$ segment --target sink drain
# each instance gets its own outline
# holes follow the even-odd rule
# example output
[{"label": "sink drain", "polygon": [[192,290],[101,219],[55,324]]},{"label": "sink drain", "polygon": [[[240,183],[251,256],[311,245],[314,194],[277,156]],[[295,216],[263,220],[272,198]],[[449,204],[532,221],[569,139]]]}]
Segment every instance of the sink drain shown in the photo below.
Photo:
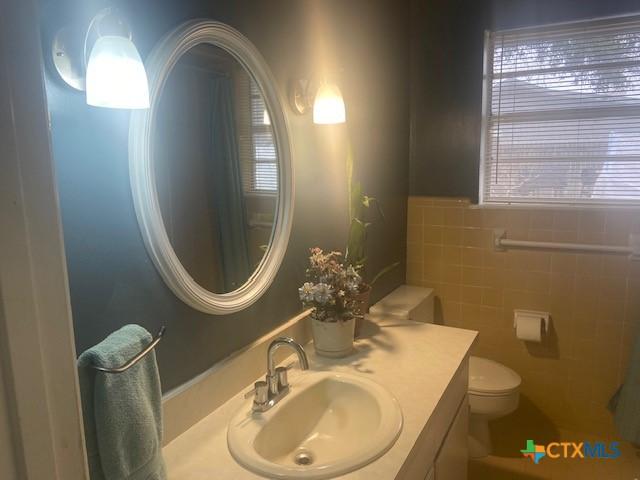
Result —
[{"label": "sink drain", "polygon": [[306,451],[300,451],[294,456],[294,460],[295,464],[303,466],[307,466],[312,464],[314,460],[314,459],[310,452]]}]

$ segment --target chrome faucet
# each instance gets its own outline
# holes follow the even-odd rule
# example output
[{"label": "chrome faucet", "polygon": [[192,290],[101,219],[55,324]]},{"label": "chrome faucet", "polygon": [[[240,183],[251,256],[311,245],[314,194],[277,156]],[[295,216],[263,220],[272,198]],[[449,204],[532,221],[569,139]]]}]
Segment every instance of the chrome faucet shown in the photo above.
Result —
[{"label": "chrome faucet", "polygon": [[297,354],[301,370],[308,370],[308,360],[305,352],[302,346],[289,337],[279,337],[272,341],[268,348],[267,355],[267,372],[265,381],[259,381],[255,383],[253,390],[244,395],[247,398],[254,394],[252,409],[253,412],[264,412],[268,410],[280,401],[290,390],[287,372],[290,367],[275,367],[275,362],[274,357],[276,350],[283,346],[287,346],[293,349]]}]

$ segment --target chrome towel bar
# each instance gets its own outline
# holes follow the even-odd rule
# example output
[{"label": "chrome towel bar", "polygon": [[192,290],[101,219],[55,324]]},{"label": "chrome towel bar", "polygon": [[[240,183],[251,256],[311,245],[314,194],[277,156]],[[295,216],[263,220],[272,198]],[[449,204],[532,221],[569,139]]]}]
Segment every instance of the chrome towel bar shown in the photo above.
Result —
[{"label": "chrome towel bar", "polygon": [[155,348],[162,339],[166,331],[166,326],[162,326],[158,334],[143,350],[120,367],[110,368],[100,367],[96,366],[92,366],[93,369],[104,373],[112,373],[117,374],[125,372],[136,364],[141,360],[150,352]]},{"label": "chrome towel bar", "polygon": [[590,253],[620,254],[629,255],[632,260],[640,260],[640,236],[631,234],[629,238],[629,246],[618,246],[594,244],[574,243],[546,242],[515,240],[506,239],[506,230],[502,229],[495,229],[493,232],[493,241],[495,250],[505,250],[509,248],[532,249],[557,250]]}]

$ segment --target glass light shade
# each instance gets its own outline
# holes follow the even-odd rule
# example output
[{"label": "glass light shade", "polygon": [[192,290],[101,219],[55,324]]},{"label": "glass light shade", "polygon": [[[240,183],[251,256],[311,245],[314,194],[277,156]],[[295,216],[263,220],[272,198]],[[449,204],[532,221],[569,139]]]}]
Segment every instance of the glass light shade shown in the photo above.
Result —
[{"label": "glass light shade", "polygon": [[91,51],[87,67],[86,78],[86,98],[87,104],[100,107],[132,109],[140,109],[149,108],[149,94],[147,76],[142,60],[133,42],[128,38],[121,36],[107,36],[98,37]]},{"label": "glass light shade", "polygon": [[340,90],[336,85],[332,84],[324,83],[319,88],[316,94],[313,107],[313,120],[315,124],[336,124],[345,123],[346,119],[345,106],[343,98]]}]

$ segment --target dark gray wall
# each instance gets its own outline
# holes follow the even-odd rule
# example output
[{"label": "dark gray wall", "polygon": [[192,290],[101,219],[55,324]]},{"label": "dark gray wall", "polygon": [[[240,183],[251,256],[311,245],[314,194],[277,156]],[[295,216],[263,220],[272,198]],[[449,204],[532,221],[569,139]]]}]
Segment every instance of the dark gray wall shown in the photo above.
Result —
[{"label": "dark gray wall", "polygon": [[640,0],[605,1],[601,0],[410,0],[411,35],[410,60],[410,195],[465,196],[477,202],[482,92],[483,37],[485,29],[501,29],[575,20],[640,11]]},{"label": "dark gray wall", "polygon": [[[289,80],[324,66],[340,80],[347,105],[347,127],[313,126],[310,116],[294,116],[287,107],[294,147],[296,186],[294,227],[287,256],[270,290],[248,310],[229,316],[208,316],[186,306],[166,288],[145,251],[136,222],[129,186],[127,147],[129,112],[87,107],[82,95],[64,86],[48,71],[47,90],[66,248],[77,348],[79,353],[125,323],[139,323],[154,333],[163,324],[169,332],[157,351],[164,390],[178,386],[301,311],[295,290],[303,279],[308,246],[318,245],[330,249],[344,249],[347,226],[347,206],[344,160],[348,141],[355,152],[357,167],[367,193],[379,198],[385,209],[386,223],[374,226],[369,244],[372,270],[398,260],[403,264],[377,284],[372,297],[376,300],[404,282],[408,140],[408,3],[378,0],[241,0],[227,1],[181,0],[134,0],[120,3],[133,27],[136,43],[144,58],[161,36],[185,20],[202,17],[223,21],[240,30],[259,48],[270,66],[284,96]],[[41,0],[41,11],[45,54],[52,31],[69,19],[87,17],[98,11],[101,2],[77,0]]]}]

